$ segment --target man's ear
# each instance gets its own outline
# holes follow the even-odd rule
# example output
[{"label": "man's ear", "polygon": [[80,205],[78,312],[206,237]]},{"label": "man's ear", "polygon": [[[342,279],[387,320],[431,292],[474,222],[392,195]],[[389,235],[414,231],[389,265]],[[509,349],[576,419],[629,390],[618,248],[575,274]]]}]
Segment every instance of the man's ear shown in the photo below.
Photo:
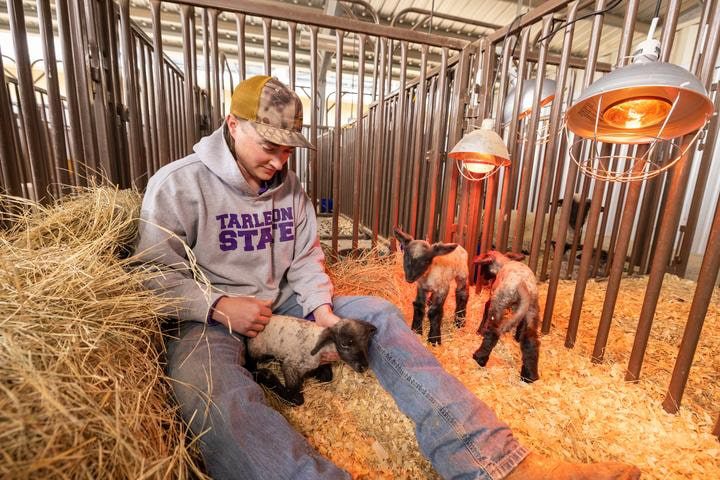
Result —
[{"label": "man's ear", "polygon": [[406,233],[402,231],[399,227],[395,227],[394,230],[394,234],[398,241],[400,241],[403,246],[407,245],[407,244],[413,240],[413,237]]},{"label": "man's ear", "polygon": [[458,247],[458,243],[446,243],[438,242],[433,245],[433,252],[434,256],[445,255],[450,253],[454,251]]},{"label": "man's ear", "polygon": [[316,344],[309,354],[314,355],[324,346],[331,343],[334,343],[333,333],[330,327],[326,327],[321,334]]}]

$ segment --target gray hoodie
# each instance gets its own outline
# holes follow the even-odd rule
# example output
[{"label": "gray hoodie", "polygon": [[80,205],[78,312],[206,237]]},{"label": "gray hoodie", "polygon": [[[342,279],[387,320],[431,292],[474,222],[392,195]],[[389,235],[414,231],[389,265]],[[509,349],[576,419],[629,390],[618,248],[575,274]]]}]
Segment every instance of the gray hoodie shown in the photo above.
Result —
[{"label": "gray hoodie", "polygon": [[[140,259],[164,265],[171,269],[156,286],[166,296],[181,299],[181,307],[173,314],[181,320],[206,321],[211,306],[222,296],[255,296],[260,299],[273,300],[273,309],[295,294],[305,316],[321,305],[331,303],[333,287],[324,269],[324,256],[319,243],[315,213],[310,200],[303,190],[296,175],[286,169],[268,190],[258,194],[254,193],[243,176],[225,141],[222,128],[203,138],[193,147],[194,153],[161,168],[150,179],[143,199],[136,254]],[[213,286],[211,290],[197,281],[188,266],[188,258],[183,241],[194,254],[197,268]]]}]

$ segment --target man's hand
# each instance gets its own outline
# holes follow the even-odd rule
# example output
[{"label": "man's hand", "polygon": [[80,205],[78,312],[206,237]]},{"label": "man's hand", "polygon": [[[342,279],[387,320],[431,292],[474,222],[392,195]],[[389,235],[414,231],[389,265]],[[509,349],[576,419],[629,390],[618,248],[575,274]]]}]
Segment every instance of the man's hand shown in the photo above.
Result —
[{"label": "man's hand", "polygon": [[248,337],[255,337],[259,332],[263,331],[265,327],[269,322],[272,314],[271,308],[272,300],[263,300],[251,297],[229,297],[225,296],[220,298],[213,309],[212,319],[230,327],[232,331]]},{"label": "man's hand", "polygon": [[325,304],[316,308],[313,312],[315,319],[316,324],[322,327],[331,327],[337,323],[341,319],[334,314],[329,304]]},{"label": "man's hand", "polygon": [[[334,314],[330,306],[326,304],[320,306],[313,311],[313,316],[314,314],[316,324],[322,327],[331,327],[337,323],[340,319],[339,317]],[[338,361],[340,358],[336,352],[323,352],[320,357],[320,363],[323,364]]]}]

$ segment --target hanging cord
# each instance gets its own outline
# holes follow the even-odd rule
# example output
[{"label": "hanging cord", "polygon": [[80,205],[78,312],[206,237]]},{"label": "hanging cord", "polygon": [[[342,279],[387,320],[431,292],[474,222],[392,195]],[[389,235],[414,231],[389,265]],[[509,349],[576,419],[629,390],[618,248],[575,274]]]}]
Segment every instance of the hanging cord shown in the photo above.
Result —
[{"label": "hanging cord", "polygon": [[[593,11],[581,16],[570,22],[563,23],[559,26],[554,28],[551,32],[537,40],[535,44],[539,44],[543,41],[554,36],[557,32],[566,27],[574,23],[587,18],[597,15],[603,14],[615,8],[622,3],[623,0],[615,0],[605,8],[601,10]],[[656,9],[659,10],[659,5]]]},{"label": "hanging cord", "polygon": [[428,29],[428,33],[431,34],[432,32],[432,26],[433,22],[434,10],[435,1],[433,0],[432,0],[431,7],[430,15],[430,19]]},{"label": "hanging cord", "polygon": [[653,38],[657,25],[659,21],[659,17],[662,0],[657,0],[655,9],[651,23],[648,32],[647,41]]}]

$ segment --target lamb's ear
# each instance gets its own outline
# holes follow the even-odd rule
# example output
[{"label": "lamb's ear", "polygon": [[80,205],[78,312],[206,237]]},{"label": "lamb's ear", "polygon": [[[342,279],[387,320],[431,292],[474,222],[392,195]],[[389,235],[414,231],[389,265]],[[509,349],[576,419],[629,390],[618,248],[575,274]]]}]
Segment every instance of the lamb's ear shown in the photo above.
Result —
[{"label": "lamb's ear", "polygon": [[511,252],[506,252],[505,255],[508,259],[521,262],[525,260],[526,256],[525,255],[521,253]]},{"label": "lamb's ear", "polygon": [[404,246],[408,244],[409,242],[413,240],[413,237],[406,233],[402,231],[399,227],[395,227],[394,230],[394,234],[398,241]]},{"label": "lamb's ear", "polygon": [[333,333],[330,327],[326,327],[323,331],[318,339],[317,343],[309,354],[314,355],[324,346],[330,343],[333,343]]},{"label": "lamb's ear", "polygon": [[452,252],[458,247],[458,243],[446,243],[438,242],[433,245],[433,255],[435,256],[444,255],[448,254]]},{"label": "lamb's ear", "polygon": [[476,256],[473,260],[474,265],[475,264],[482,265],[486,265],[491,263],[494,261],[494,257],[490,255],[487,253]]}]

